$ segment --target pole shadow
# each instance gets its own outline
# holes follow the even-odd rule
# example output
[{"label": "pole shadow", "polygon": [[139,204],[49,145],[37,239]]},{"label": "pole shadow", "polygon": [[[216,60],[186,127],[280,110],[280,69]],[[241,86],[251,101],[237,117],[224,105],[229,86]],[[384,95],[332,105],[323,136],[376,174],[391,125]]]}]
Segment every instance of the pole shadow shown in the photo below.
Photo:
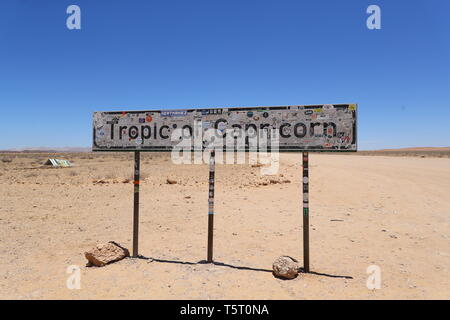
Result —
[{"label": "pole shadow", "polygon": [[[219,266],[226,267],[239,270],[244,270],[251,271],[272,273],[273,275],[273,270],[260,268],[256,268],[244,266],[238,266],[221,262],[215,261],[211,263],[205,260],[200,260],[202,261],[195,262],[176,260],[171,260],[147,257],[139,255],[137,259],[150,260],[154,262],[174,264],[187,265],[196,265],[209,264]],[[340,275],[336,275],[311,271],[307,272],[307,273],[315,275],[333,278],[353,279],[353,276]],[[300,268],[299,271],[301,273],[305,273],[303,268]]]},{"label": "pole shadow", "polygon": [[215,261],[210,263],[205,260],[197,261],[199,262],[194,262],[175,260],[171,260],[155,258],[147,257],[141,255],[137,257],[140,259],[149,260],[150,260],[154,262],[165,263],[175,264],[188,265],[196,265],[209,264],[213,265],[226,267],[240,270],[244,270],[260,272],[267,272],[272,273],[272,270],[259,268],[255,268],[243,266],[238,266],[230,264]]},{"label": "pole shadow", "polygon": [[334,278],[352,279],[354,278],[352,276],[340,275],[335,275],[324,273],[317,272],[313,271],[305,272],[303,268],[301,267],[299,270],[299,272],[303,273],[307,273],[315,275],[327,277]]}]

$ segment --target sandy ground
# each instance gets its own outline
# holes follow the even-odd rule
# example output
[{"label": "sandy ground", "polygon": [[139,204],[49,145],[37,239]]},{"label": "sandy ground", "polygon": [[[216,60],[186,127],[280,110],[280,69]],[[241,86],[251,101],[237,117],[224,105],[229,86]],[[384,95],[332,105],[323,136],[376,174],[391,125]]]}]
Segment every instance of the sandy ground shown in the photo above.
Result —
[{"label": "sandy ground", "polygon": [[[87,268],[84,252],[99,242],[114,240],[132,250],[132,183],[125,180],[132,178],[133,165],[132,154],[83,154],[51,155],[74,161],[74,168],[54,169],[39,168],[49,154],[0,154],[0,299],[270,299],[450,299],[450,158],[429,158],[312,154],[310,167],[311,209],[311,267],[315,274],[302,274],[294,280],[285,281],[272,277],[271,264],[279,255],[289,255],[302,260],[302,248],[300,186],[300,154],[282,154],[279,175],[271,177],[260,176],[260,168],[248,165],[217,165],[214,260],[219,263],[215,265],[196,263],[206,258],[208,166],[204,165],[173,165],[165,154],[144,154],[142,160],[143,180],[141,194],[140,254],[152,260],[129,258],[102,268]],[[381,271],[381,290],[369,290],[366,285],[367,267],[378,265]],[[66,285],[69,265],[81,266],[81,290],[69,290]],[[166,184],[166,178],[177,180],[178,184]]]}]

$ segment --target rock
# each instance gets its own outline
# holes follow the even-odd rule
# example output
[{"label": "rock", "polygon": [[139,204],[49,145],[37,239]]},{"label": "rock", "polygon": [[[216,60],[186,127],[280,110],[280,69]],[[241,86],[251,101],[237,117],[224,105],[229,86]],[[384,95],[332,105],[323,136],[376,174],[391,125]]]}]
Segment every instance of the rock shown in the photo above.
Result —
[{"label": "rock", "polygon": [[99,180],[93,180],[93,184],[104,184],[108,183],[108,182],[102,179],[97,179]]},{"label": "rock", "polygon": [[177,184],[177,181],[167,178],[166,183],[169,184]]},{"label": "rock", "polygon": [[298,261],[291,257],[287,256],[281,256],[274,261],[273,266],[273,272],[275,276],[286,279],[293,279],[297,276],[299,272],[299,268]]},{"label": "rock", "polygon": [[129,250],[110,240],[109,242],[104,244],[100,244],[91,250],[87,252],[85,252],[85,256],[88,261],[87,266],[95,266],[100,267],[104,266],[109,263],[115,262],[129,256]]}]

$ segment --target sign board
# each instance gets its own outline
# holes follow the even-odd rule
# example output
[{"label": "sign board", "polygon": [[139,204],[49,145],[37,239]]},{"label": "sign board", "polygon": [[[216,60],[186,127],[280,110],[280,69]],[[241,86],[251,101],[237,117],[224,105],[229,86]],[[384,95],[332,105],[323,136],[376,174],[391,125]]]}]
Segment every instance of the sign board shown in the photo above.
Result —
[{"label": "sign board", "polygon": [[[222,108],[204,109],[129,111],[95,112],[93,118],[93,151],[170,151],[179,144],[182,137],[176,134],[182,132],[184,138],[195,140],[196,132],[200,130],[203,137],[207,136],[206,132],[211,129],[224,136],[231,133],[235,139],[243,134],[249,137],[253,135],[257,136],[262,131],[275,133],[278,137],[280,151],[357,151],[357,104],[341,104],[331,105],[326,105]],[[244,141],[245,149],[240,151],[249,151],[249,144],[248,139]],[[205,148],[204,139],[199,146]]]}]

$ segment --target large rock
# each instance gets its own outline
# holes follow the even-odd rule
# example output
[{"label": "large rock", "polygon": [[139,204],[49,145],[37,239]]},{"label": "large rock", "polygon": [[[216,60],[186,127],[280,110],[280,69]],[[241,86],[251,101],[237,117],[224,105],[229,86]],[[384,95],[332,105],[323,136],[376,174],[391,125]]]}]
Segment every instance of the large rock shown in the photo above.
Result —
[{"label": "large rock", "polygon": [[273,266],[273,272],[275,276],[286,279],[291,279],[296,278],[299,272],[299,266],[298,261],[291,257],[287,256],[281,256],[274,261]]},{"label": "large rock", "polygon": [[85,256],[88,261],[88,267],[93,265],[99,267],[105,266],[106,264],[117,261],[129,256],[129,250],[112,241],[109,242],[104,244],[100,244],[95,247],[89,251],[85,252]]}]

